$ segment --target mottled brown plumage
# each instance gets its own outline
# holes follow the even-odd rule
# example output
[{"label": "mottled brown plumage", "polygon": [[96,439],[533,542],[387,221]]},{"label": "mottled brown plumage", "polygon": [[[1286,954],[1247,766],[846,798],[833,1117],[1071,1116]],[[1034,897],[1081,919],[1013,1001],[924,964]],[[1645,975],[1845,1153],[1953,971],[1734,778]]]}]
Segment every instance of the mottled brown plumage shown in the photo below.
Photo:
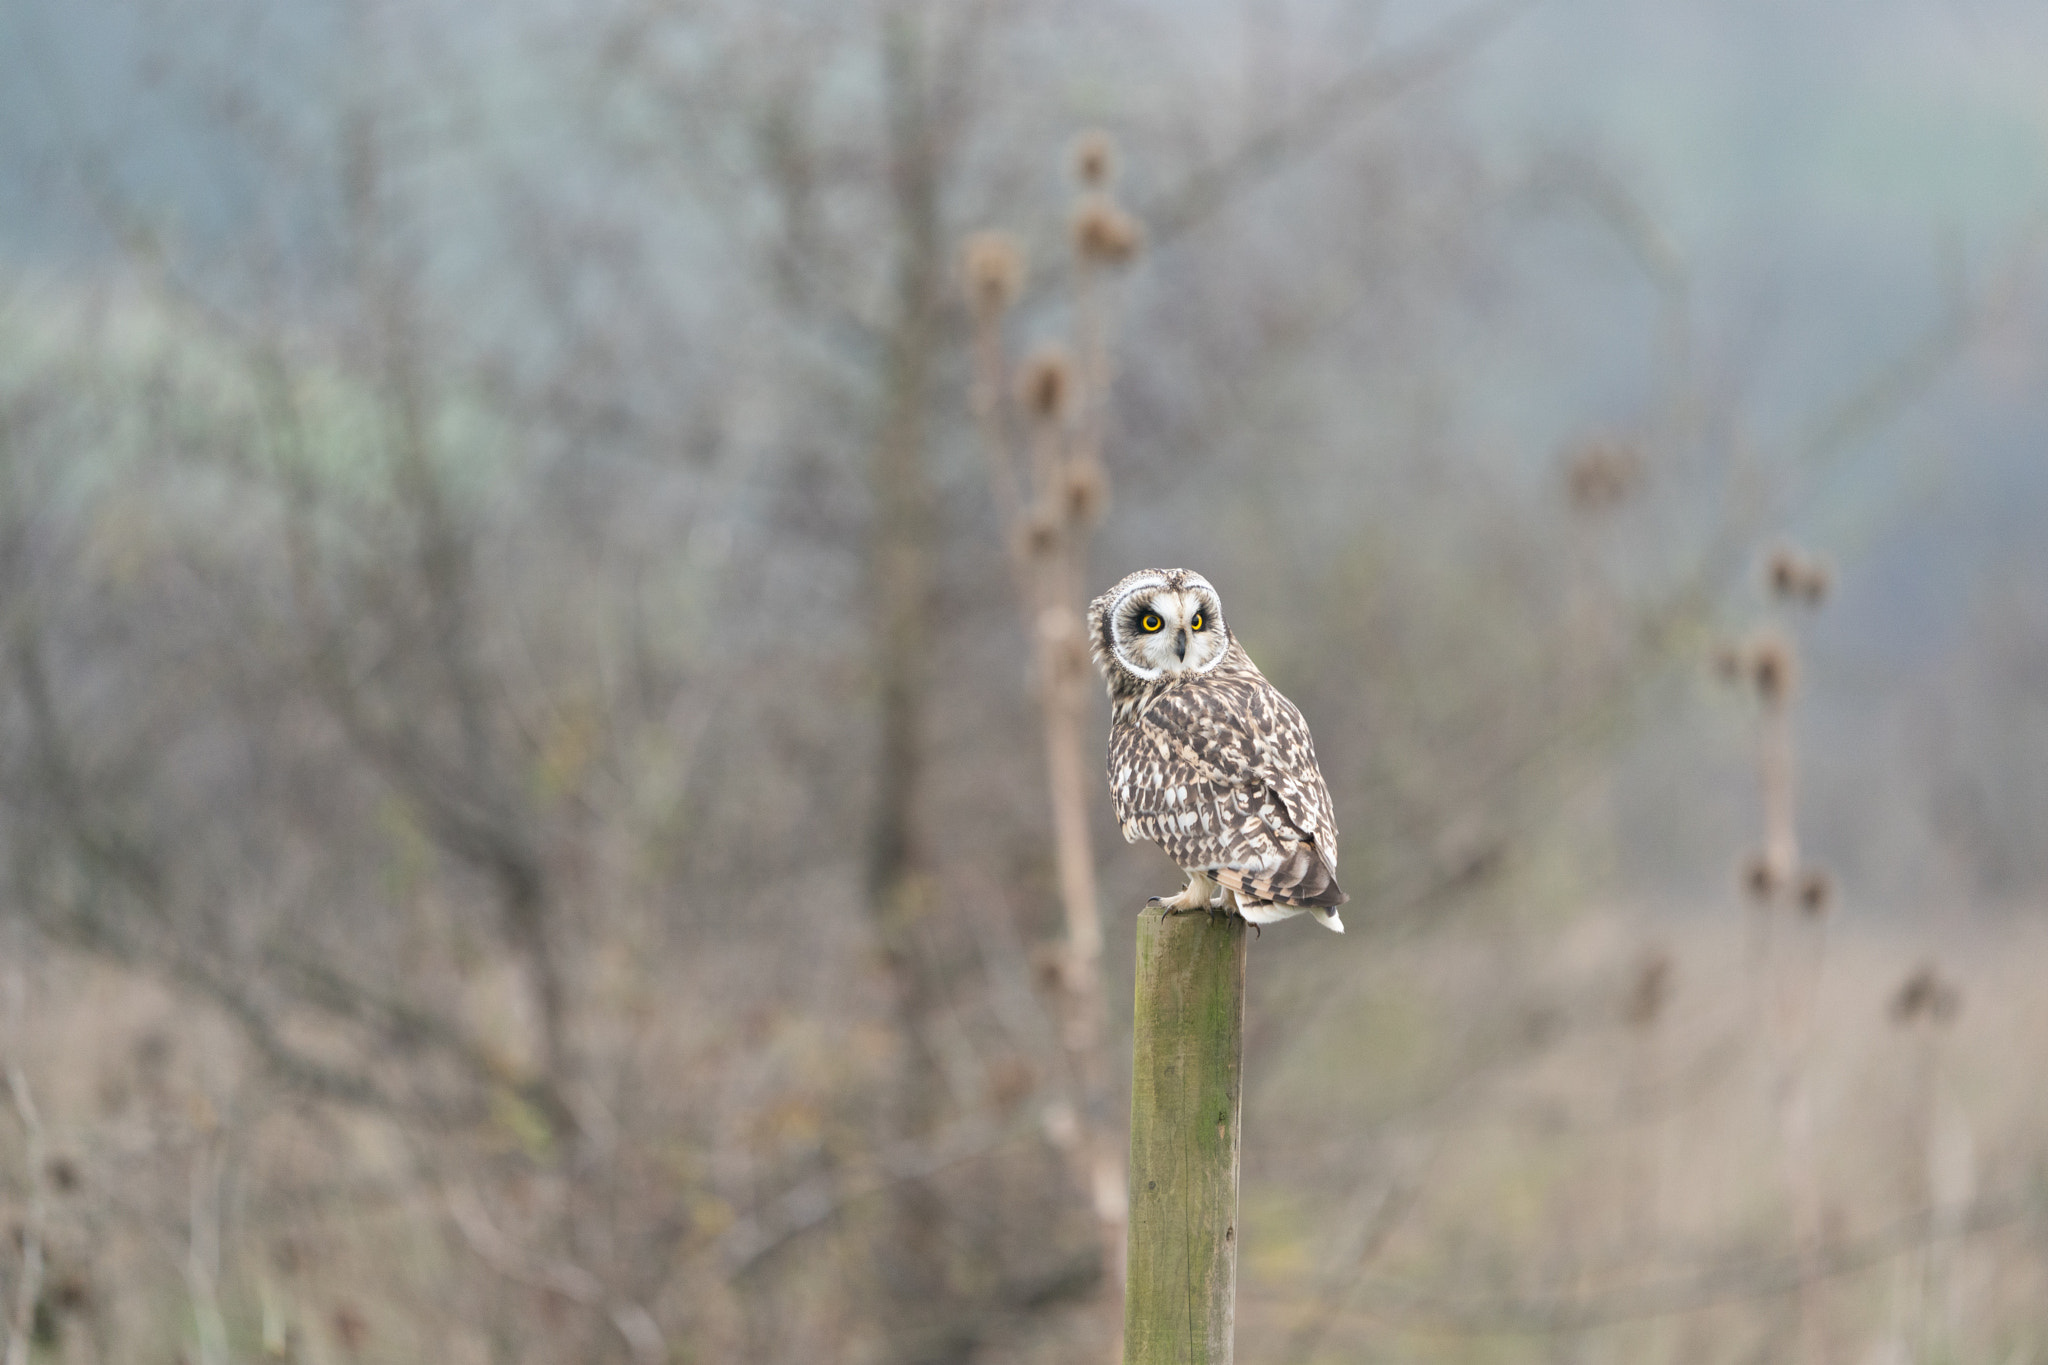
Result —
[{"label": "mottled brown plumage", "polygon": [[1113,711],[1107,772],[1115,808],[1127,840],[1151,839],[1173,858],[1190,879],[1182,894],[1166,902],[1172,909],[1233,908],[1256,924],[1308,911],[1334,930],[1343,930],[1334,908],[1349,900],[1336,883],[1337,833],[1328,789],[1317,764],[1309,729],[1299,710],[1266,680],[1228,631],[1215,590],[1197,573],[1173,568],[1133,573],[1090,605],[1090,634],[1094,658],[1106,677]]}]

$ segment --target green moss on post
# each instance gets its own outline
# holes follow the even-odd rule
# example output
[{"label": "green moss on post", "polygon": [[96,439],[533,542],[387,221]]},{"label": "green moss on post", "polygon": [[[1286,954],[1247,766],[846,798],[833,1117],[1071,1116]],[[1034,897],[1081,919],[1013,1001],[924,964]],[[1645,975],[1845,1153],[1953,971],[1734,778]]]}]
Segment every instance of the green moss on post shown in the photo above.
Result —
[{"label": "green moss on post", "polygon": [[1124,1358],[1126,1365],[1228,1365],[1233,1355],[1243,1015],[1247,929],[1242,919],[1197,913],[1170,916],[1153,907],[1139,917],[1134,1028],[1128,1262]]}]

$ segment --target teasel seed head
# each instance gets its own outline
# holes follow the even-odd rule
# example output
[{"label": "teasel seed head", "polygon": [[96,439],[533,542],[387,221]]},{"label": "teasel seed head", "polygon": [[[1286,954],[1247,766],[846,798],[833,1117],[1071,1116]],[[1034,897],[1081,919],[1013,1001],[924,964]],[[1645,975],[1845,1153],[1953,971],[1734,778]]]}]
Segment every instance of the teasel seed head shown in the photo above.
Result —
[{"label": "teasel seed head", "polygon": [[1926,962],[1914,969],[1895,992],[1889,1010],[1892,1020],[1901,1025],[1909,1025],[1923,1018],[1933,1023],[1946,1024],[1959,1014],[1962,1003],[1962,993],[1960,987],[1944,978],[1934,963]]},{"label": "teasel seed head", "polygon": [[1117,266],[1125,264],[1136,257],[1143,244],[1143,230],[1137,220],[1121,208],[1103,192],[1085,193],[1077,207],[1072,224],[1073,245],[1077,256],[1089,263]]},{"label": "teasel seed head", "polygon": [[1080,525],[1091,525],[1098,521],[1106,507],[1108,495],[1107,475],[1098,462],[1090,458],[1069,462],[1062,471],[1065,511],[1070,521]]},{"label": "teasel seed head", "polygon": [[984,231],[969,235],[963,247],[962,270],[971,306],[978,318],[989,319],[999,316],[1014,304],[1021,291],[1025,272],[1023,251],[1009,234],[995,231]]},{"label": "teasel seed head", "polygon": [[1780,547],[1770,552],[1765,565],[1765,577],[1767,585],[1772,595],[1781,598],[1793,597],[1803,576],[1803,562],[1796,551],[1788,547]]},{"label": "teasel seed head", "polygon": [[1090,130],[1082,135],[1075,143],[1073,154],[1073,168],[1077,179],[1084,188],[1091,190],[1101,190],[1106,188],[1115,171],[1116,157],[1114,143],[1107,133],[1100,130]]},{"label": "teasel seed head", "polygon": [[1769,594],[1782,601],[1817,606],[1824,602],[1832,585],[1832,569],[1823,559],[1804,553],[1792,546],[1781,546],[1771,551],[1765,562],[1764,575]]},{"label": "teasel seed head", "polygon": [[1831,875],[1823,868],[1808,868],[1801,871],[1796,888],[1796,900],[1801,912],[1810,918],[1819,918],[1826,915],[1833,905],[1833,885]]},{"label": "teasel seed head", "polygon": [[1799,586],[1799,598],[1808,606],[1819,606],[1826,600],[1832,588],[1833,574],[1831,566],[1822,560],[1809,558],[1804,567],[1804,573]]},{"label": "teasel seed head", "polygon": [[1053,507],[1042,502],[1033,505],[1025,515],[1019,534],[1024,555],[1034,560],[1052,554],[1059,544],[1060,518]]},{"label": "teasel seed head", "polygon": [[1626,501],[1639,485],[1644,472],[1642,458],[1634,448],[1618,440],[1603,438],[1587,442],[1568,455],[1565,464],[1566,490],[1571,507],[1580,513],[1596,514],[1612,510]]},{"label": "teasel seed head", "polygon": [[1674,963],[1669,953],[1660,949],[1649,953],[1640,962],[1622,1012],[1624,1022],[1637,1029],[1647,1029],[1653,1026],[1661,1016],[1673,991]]},{"label": "teasel seed head", "polygon": [[1741,882],[1745,893],[1752,902],[1761,905],[1767,904],[1775,897],[1779,884],[1779,874],[1776,866],[1768,853],[1759,851],[1750,855],[1744,862],[1741,873]]},{"label": "teasel seed head", "polygon": [[1019,375],[1019,402],[1033,419],[1044,421],[1058,420],[1063,417],[1071,400],[1074,379],[1072,362],[1065,351],[1056,345],[1049,345],[1041,348],[1026,360]]},{"label": "teasel seed head", "polygon": [[1752,640],[1746,651],[1749,676],[1759,698],[1768,705],[1781,705],[1788,702],[1797,685],[1797,658],[1790,641],[1776,632],[1765,632]]}]

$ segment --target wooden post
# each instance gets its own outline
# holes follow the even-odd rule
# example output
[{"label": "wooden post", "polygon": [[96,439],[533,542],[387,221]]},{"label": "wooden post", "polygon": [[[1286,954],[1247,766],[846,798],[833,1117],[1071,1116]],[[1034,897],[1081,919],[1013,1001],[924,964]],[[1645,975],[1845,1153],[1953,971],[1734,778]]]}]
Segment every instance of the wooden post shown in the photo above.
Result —
[{"label": "wooden post", "polygon": [[1246,926],[1242,919],[1198,913],[1167,915],[1156,906],[1143,912],[1138,923],[1131,1124],[1130,1203],[1124,1365],[1229,1365],[1233,1357]]}]

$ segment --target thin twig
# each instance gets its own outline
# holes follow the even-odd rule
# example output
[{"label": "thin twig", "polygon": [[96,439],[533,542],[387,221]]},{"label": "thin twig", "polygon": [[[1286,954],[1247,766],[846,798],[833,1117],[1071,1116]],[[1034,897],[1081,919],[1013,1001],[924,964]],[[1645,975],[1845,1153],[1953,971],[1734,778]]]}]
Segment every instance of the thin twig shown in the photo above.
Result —
[{"label": "thin twig", "polygon": [[1393,102],[1472,57],[1510,23],[1535,6],[1538,0],[1484,0],[1453,16],[1424,37],[1376,61],[1366,63],[1307,100],[1296,113],[1263,129],[1218,161],[1189,175],[1181,184],[1137,209],[1152,241],[1161,244],[1196,227],[1218,212],[1239,189],[1267,181],[1338,136],[1352,117]]},{"label": "thin twig", "polygon": [[603,1313],[641,1365],[657,1365],[670,1359],[664,1334],[650,1312],[639,1302],[612,1294],[598,1277],[581,1266],[562,1258],[538,1263],[528,1262],[515,1243],[494,1225],[477,1194],[467,1186],[451,1185],[444,1192],[444,1203],[451,1220],[472,1252],[506,1279],[559,1295],[581,1306]]},{"label": "thin twig", "polygon": [[994,1151],[1025,1134],[1027,1125],[1000,1126],[969,1119],[930,1142],[898,1141],[878,1153],[872,1168],[857,1174],[829,1173],[806,1179],[740,1218],[720,1236],[715,1247],[729,1277],[738,1279],[752,1272],[795,1238],[823,1226],[855,1204],[907,1181],[929,1179],[952,1167]]},{"label": "thin twig", "polygon": [[[41,1297],[44,1274],[44,1238],[47,1216],[47,1198],[43,1173],[46,1159],[44,1129],[25,1072],[18,1061],[10,1061],[7,1070],[8,1093],[25,1135],[24,1156],[28,1194],[25,1214],[19,1229],[22,1268],[9,1318],[6,1365],[28,1365],[37,1305]],[[12,1037],[20,1038],[19,1026],[11,1026]]]},{"label": "thin twig", "polygon": [[220,1249],[222,1209],[223,1158],[217,1136],[209,1134],[197,1144],[190,1173],[188,1236],[184,1268],[197,1340],[197,1353],[202,1365],[228,1365],[227,1329],[219,1298]]}]

